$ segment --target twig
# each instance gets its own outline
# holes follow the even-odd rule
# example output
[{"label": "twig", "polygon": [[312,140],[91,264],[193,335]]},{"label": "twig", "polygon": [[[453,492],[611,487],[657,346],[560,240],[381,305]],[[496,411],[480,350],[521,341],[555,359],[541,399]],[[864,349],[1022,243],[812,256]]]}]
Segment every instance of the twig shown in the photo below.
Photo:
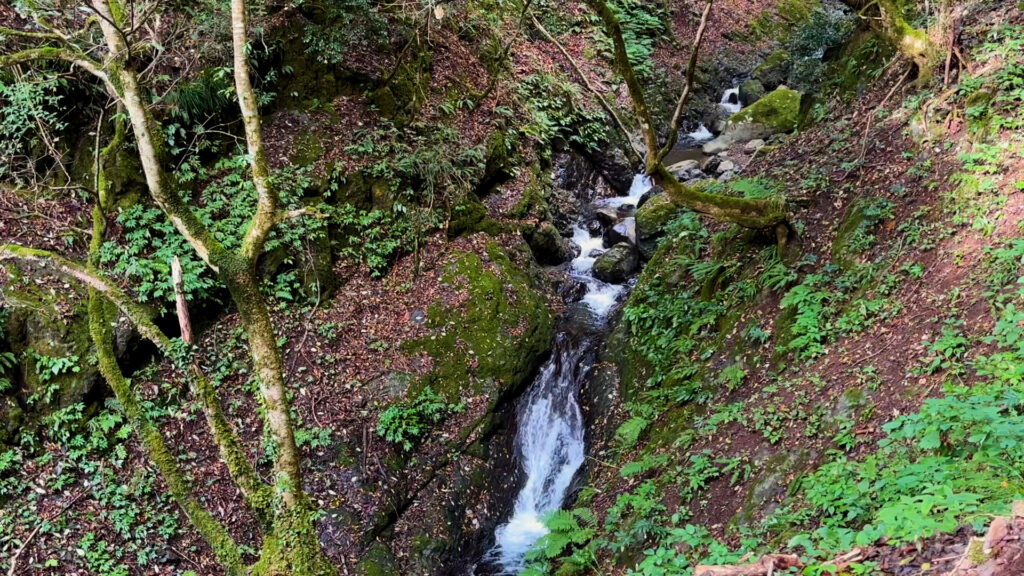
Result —
[{"label": "twig", "polygon": [[16,573],[17,565],[17,561],[19,557],[28,546],[43,526],[45,524],[54,520],[62,515],[88,492],[83,490],[54,514],[37,525],[18,549],[12,556],[10,562],[10,566],[7,575],[12,576]]}]

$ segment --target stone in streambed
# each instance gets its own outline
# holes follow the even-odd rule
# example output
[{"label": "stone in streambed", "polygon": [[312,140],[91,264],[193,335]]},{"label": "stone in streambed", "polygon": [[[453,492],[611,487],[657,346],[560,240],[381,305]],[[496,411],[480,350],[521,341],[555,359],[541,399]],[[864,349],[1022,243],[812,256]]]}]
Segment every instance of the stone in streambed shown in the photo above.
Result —
[{"label": "stone in streambed", "polygon": [[735,170],[736,166],[734,162],[730,160],[723,160],[724,161],[720,162],[716,170],[719,174],[723,173],[728,172]]},{"label": "stone in streambed", "polygon": [[593,272],[594,277],[600,280],[611,283],[622,283],[639,267],[639,256],[635,246],[624,242],[616,245],[598,257],[594,265]]},{"label": "stone in streambed", "polygon": [[572,257],[572,250],[568,240],[562,237],[554,225],[549,222],[544,222],[529,236],[528,243],[537,261],[542,264],[549,265],[558,265]]},{"label": "stone in streambed", "polygon": [[714,155],[727,150],[731,147],[734,142],[734,140],[727,132],[706,143],[702,147],[702,151],[707,155]]},{"label": "stone in streambed", "polygon": [[699,168],[700,163],[699,160],[693,159],[687,159],[673,164],[667,167],[666,169],[678,178],[682,174],[694,169]]},{"label": "stone in streambed", "polygon": [[635,244],[636,240],[635,218],[630,217],[624,219],[612,227],[606,229],[603,237],[605,246],[613,246],[620,243],[624,243]]},{"label": "stone in streambed", "polygon": [[743,106],[749,106],[761,98],[766,94],[765,88],[759,80],[751,79],[741,84],[739,88],[739,97]]},{"label": "stone in streambed", "polygon": [[619,216],[618,211],[614,208],[605,206],[596,208],[594,212],[594,218],[604,226],[610,226],[619,220]]},{"label": "stone in streambed", "polygon": [[588,234],[592,237],[596,237],[601,236],[603,231],[603,225],[599,220],[595,219],[591,220],[587,223],[587,228]]}]

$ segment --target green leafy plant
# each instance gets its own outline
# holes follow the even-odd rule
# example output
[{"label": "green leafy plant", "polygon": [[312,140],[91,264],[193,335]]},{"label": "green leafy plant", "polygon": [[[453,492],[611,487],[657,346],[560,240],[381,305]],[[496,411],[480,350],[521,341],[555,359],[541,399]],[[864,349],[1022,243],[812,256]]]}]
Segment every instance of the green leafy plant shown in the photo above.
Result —
[{"label": "green leafy plant", "polygon": [[414,400],[393,405],[381,413],[378,419],[377,433],[386,440],[400,445],[407,452],[424,437],[430,426],[442,422],[449,414],[461,412],[465,407],[462,403],[450,404],[428,386]]}]

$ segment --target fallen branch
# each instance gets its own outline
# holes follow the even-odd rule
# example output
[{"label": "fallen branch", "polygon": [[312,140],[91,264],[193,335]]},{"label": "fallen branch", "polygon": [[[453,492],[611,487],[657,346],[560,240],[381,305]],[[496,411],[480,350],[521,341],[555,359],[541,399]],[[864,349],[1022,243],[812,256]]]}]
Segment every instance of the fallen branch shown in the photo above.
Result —
[{"label": "fallen branch", "polygon": [[771,554],[763,556],[755,562],[741,565],[731,566],[698,565],[694,571],[694,576],[772,576],[776,570],[784,570],[794,567],[800,567],[804,565],[796,555]]}]

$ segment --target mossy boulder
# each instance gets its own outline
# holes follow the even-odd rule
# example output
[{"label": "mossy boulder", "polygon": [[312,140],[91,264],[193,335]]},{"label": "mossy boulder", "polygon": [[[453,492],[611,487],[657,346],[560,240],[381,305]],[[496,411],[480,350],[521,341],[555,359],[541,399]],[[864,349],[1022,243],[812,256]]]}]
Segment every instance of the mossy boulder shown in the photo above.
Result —
[{"label": "mossy boulder", "polygon": [[500,231],[501,227],[496,221],[489,217],[486,206],[482,202],[475,194],[470,193],[466,195],[458,205],[452,210],[449,221],[447,233],[450,238],[471,234],[482,231],[492,235],[497,235]]},{"label": "mossy boulder", "polygon": [[648,260],[652,257],[657,246],[658,239],[663,235],[665,227],[678,213],[680,208],[672,202],[666,193],[662,192],[653,196],[639,208],[636,214],[636,227],[637,245],[644,260]]},{"label": "mossy boulder", "polygon": [[431,385],[435,391],[454,401],[464,394],[487,394],[493,404],[516,392],[526,385],[550,346],[554,325],[554,320],[545,297],[531,276],[513,263],[507,251],[495,242],[489,242],[484,255],[469,252],[458,255],[443,273],[443,281],[466,294],[466,300],[461,309],[453,309],[440,299],[427,307],[427,324],[433,332],[430,336],[404,343],[403,348],[411,353],[422,349],[433,359],[433,370],[414,388]]},{"label": "mossy boulder", "polygon": [[549,222],[543,222],[530,233],[527,239],[531,250],[538,262],[545,265],[558,265],[572,258],[572,250],[568,240],[562,237],[554,225]]},{"label": "mossy boulder", "polygon": [[788,51],[781,49],[771,54],[759,65],[752,71],[751,75],[752,79],[759,81],[766,90],[773,90],[785,83],[792,68],[793,64],[793,60]]},{"label": "mossy boulder", "polygon": [[599,256],[594,263],[593,272],[594,277],[600,280],[611,283],[622,283],[634,273],[639,266],[639,255],[636,247],[626,242],[620,242]]},{"label": "mossy boulder", "polygon": [[743,106],[749,106],[761,98],[766,94],[766,90],[763,84],[759,80],[751,79],[742,83],[739,88],[739,98]]},{"label": "mossy boulder", "polygon": [[799,127],[802,93],[783,87],[774,90],[751,105],[730,117],[724,136],[735,142],[746,142],[758,138],[765,138],[775,134],[791,132]]}]

